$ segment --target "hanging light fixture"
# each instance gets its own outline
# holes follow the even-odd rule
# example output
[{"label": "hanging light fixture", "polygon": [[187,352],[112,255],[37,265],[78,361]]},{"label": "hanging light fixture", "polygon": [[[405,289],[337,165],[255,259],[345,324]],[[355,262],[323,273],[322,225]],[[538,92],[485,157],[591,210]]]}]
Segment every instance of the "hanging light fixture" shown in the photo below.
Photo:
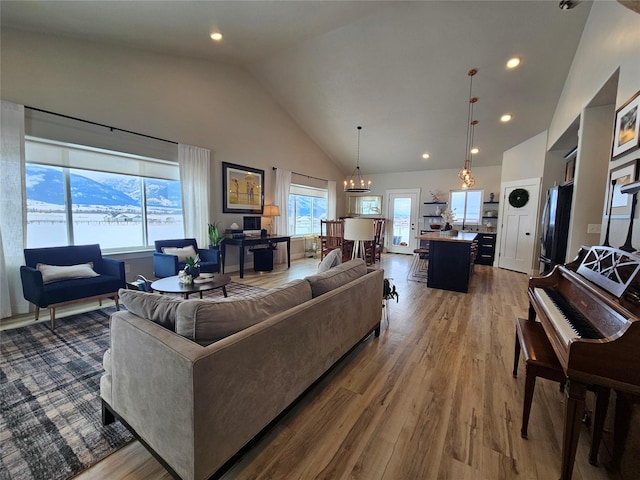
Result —
[{"label": "hanging light fixture", "polygon": [[473,177],[471,167],[473,154],[471,151],[473,147],[475,125],[477,125],[479,121],[473,119],[474,104],[478,101],[478,97],[472,97],[472,90],[473,78],[477,73],[477,69],[468,70],[468,74],[470,81],[468,115],[466,135],[465,152],[465,158],[463,167],[459,172],[458,176],[463,181],[462,188],[472,188],[475,184],[475,180]]},{"label": "hanging light fixture", "polygon": [[366,181],[363,177],[360,170],[359,163],[360,139],[360,133],[363,126],[357,126],[358,133],[357,142],[357,162],[356,167],[349,178],[344,181],[344,192],[353,193],[365,193],[371,191],[371,181]]}]

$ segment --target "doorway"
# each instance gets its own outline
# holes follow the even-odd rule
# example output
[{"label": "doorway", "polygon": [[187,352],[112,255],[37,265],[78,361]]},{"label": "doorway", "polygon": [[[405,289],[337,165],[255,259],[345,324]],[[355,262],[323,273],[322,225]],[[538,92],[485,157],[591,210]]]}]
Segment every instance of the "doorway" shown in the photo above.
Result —
[{"label": "doorway", "polygon": [[420,233],[417,228],[418,222],[420,189],[398,189],[398,190],[387,190],[387,217],[389,221],[386,227],[386,245],[387,251],[391,253],[412,254],[417,244],[416,236]]},{"label": "doorway", "polygon": [[536,244],[540,187],[540,178],[529,179],[503,183],[501,189],[501,208],[502,212],[500,216],[502,224],[498,267],[528,274],[532,273],[534,254]]}]

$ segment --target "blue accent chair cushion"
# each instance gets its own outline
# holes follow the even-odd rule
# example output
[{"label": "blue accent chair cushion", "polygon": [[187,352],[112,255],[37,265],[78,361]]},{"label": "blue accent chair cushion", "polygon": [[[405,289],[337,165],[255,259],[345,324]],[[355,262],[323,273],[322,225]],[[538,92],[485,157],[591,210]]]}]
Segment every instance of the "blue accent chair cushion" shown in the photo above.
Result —
[{"label": "blue accent chair cushion", "polygon": [[179,261],[178,256],[171,254],[163,253],[163,248],[183,248],[191,245],[200,258],[200,271],[207,273],[215,273],[220,272],[220,253],[219,249],[199,249],[194,238],[181,239],[159,240],[155,241],[155,251],[153,257],[154,275],[159,278],[163,278],[177,275],[179,271],[184,269],[186,263]]}]

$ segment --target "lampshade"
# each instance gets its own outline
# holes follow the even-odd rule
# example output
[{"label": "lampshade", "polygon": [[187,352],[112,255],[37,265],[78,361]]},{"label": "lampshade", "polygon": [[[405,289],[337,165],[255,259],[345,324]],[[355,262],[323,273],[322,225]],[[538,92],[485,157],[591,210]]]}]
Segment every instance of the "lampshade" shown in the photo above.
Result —
[{"label": "lampshade", "polygon": [[346,218],[344,225],[344,240],[363,241],[370,241],[374,239],[374,223],[372,219],[360,218]]},{"label": "lampshade", "polygon": [[271,217],[280,216],[279,206],[275,205],[266,205],[263,207],[263,211],[262,216],[267,217]]}]

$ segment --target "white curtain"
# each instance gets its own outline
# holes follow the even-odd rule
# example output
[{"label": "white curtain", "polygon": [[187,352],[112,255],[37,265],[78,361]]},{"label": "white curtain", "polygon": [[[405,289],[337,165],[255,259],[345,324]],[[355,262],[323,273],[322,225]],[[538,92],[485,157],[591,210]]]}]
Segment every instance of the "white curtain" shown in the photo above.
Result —
[{"label": "white curtain", "polygon": [[189,145],[179,144],[179,164],[183,209],[185,238],[195,238],[200,248],[205,248],[209,245],[208,234],[208,224],[210,220],[209,212],[210,170],[210,150]]},{"label": "white curtain", "polygon": [[[276,176],[274,200],[274,204],[279,206],[280,212],[280,216],[275,218],[274,226],[276,235],[289,235],[288,228],[289,224],[288,203],[291,185],[291,180],[292,172],[278,168],[276,171]],[[286,260],[286,252],[284,248],[279,247],[275,252],[274,259],[276,263],[284,263]]]},{"label": "white curtain", "polygon": [[328,196],[327,203],[327,219],[336,219],[337,201],[336,186],[336,182],[329,180],[327,183]]},{"label": "white curtain", "polygon": [[19,269],[24,263],[25,232],[26,227],[24,133],[24,106],[5,101],[1,102],[1,122],[0,187],[0,318],[4,318],[29,311],[29,305],[23,297]]}]

